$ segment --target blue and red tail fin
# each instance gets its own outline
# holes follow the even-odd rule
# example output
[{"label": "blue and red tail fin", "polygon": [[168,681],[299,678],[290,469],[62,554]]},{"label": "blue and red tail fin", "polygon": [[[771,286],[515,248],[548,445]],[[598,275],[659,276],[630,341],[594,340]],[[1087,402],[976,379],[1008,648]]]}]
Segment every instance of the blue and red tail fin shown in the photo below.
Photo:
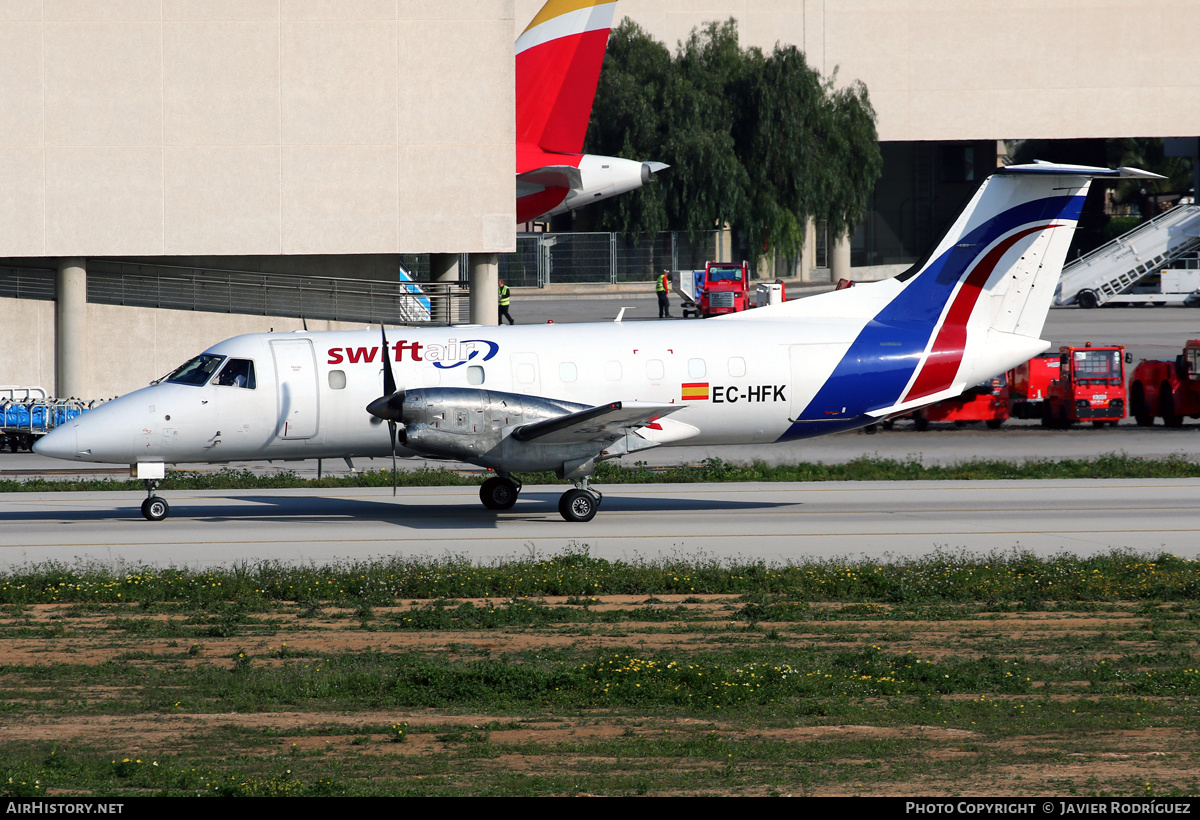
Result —
[{"label": "blue and red tail fin", "polygon": [[516,41],[516,140],[550,152],[576,154],[581,152],[597,87],[615,7],[615,0],[549,0]]},{"label": "blue and red tail fin", "polygon": [[[1006,371],[1049,347],[1040,337],[1077,221],[1093,177],[1155,176],[1135,169],[1109,169],[1039,163],[1003,168],[987,178],[926,260],[895,278],[798,301],[793,309],[774,312],[781,317],[837,317],[861,324],[842,354],[829,357],[825,380],[796,416],[797,423],[785,438],[812,435],[805,429],[837,424],[849,427],[961,394],[963,390]],[[803,367],[803,346],[793,346],[792,355],[797,378]]]}]

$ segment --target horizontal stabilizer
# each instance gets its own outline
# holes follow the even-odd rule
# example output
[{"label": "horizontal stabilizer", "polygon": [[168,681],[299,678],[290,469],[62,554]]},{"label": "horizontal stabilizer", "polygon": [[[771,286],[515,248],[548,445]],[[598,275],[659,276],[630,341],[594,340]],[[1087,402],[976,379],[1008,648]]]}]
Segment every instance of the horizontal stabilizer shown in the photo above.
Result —
[{"label": "horizontal stabilizer", "polygon": [[512,437],[519,441],[543,444],[565,444],[608,441],[686,406],[681,404],[660,404],[640,402],[613,402],[555,418],[525,425],[514,430]]},{"label": "horizontal stabilizer", "polygon": [[1090,178],[1134,178],[1165,179],[1162,175],[1130,167],[1120,167],[1115,169],[1059,164],[1035,159],[1034,163],[1008,166],[998,169],[997,173],[1007,175],[1018,175],[1022,174],[1035,175],[1082,176]]},{"label": "horizontal stabilizer", "polygon": [[523,185],[538,186],[545,188],[559,187],[574,190],[582,190],[583,186],[582,176],[579,168],[567,165],[554,165],[541,167],[531,171],[517,175],[516,180],[519,186]]}]

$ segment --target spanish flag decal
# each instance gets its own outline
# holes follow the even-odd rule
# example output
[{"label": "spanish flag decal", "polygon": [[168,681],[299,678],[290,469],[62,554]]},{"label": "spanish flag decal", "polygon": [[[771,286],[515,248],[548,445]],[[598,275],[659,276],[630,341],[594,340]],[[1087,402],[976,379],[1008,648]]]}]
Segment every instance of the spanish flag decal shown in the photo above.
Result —
[{"label": "spanish flag decal", "polygon": [[682,383],[682,400],[687,401],[709,400],[709,383]]}]

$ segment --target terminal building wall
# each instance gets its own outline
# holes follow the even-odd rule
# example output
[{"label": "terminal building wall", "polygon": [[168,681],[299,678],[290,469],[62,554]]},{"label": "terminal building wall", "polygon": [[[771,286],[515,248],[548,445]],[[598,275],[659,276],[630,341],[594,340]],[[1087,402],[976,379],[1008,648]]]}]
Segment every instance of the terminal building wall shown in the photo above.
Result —
[{"label": "terminal building wall", "polygon": [[[163,376],[207,348],[227,338],[247,333],[284,332],[307,330],[362,330],[364,324],[292,318],[131,307],[88,303],[86,322],[90,332],[81,353],[86,380],[73,393],[84,399],[109,398],[136,390]],[[52,396],[56,392],[56,335],[55,302],[45,300],[0,298],[0,351],[6,352],[0,362],[0,384],[44,387]]]},{"label": "terminal building wall", "polygon": [[436,3],[361,0],[7,0],[0,7],[0,239],[0,257],[197,256],[509,251],[515,246],[513,11],[512,0],[440,0]]},{"label": "terminal building wall", "polygon": [[[617,21],[627,16],[672,50],[702,23],[736,18],[741,44],[771,50],[777,43],[794,45],[804,51],[809,64],[827,78],[837,72],[837,83],[864,81],[876,111],[881,141],[919,141],[1193,136],[1200,133],[1200,107],[1194,104],[1200,89],[1200,14],[1191,0],[1002,0],[796,0],[784,3],[765,0],[673,0],[619,0]],[[543,0],[516,0],[516,18],[521,28]]]}]

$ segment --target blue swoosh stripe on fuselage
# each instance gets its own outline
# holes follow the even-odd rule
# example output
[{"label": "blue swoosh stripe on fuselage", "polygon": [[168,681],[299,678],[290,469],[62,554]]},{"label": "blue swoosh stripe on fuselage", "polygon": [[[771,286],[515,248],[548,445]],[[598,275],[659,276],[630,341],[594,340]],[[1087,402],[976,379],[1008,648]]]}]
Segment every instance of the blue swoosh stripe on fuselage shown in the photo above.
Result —
[{"label": "blue swoosh stripe on fuselage", "polygon": [[1085,200],[1081,195],[1044,198],[1016,206],[979,225],[932,262],[864,327],[822,388],[779,441],[816,435],[808,430],[842,421],[859,420],[845,429],[863,425],[861,418],[869,411],[895,404],[915,371],[950,297],[980,257],[997,239],[1025,225],[1056,220],[1077,220]]}]

